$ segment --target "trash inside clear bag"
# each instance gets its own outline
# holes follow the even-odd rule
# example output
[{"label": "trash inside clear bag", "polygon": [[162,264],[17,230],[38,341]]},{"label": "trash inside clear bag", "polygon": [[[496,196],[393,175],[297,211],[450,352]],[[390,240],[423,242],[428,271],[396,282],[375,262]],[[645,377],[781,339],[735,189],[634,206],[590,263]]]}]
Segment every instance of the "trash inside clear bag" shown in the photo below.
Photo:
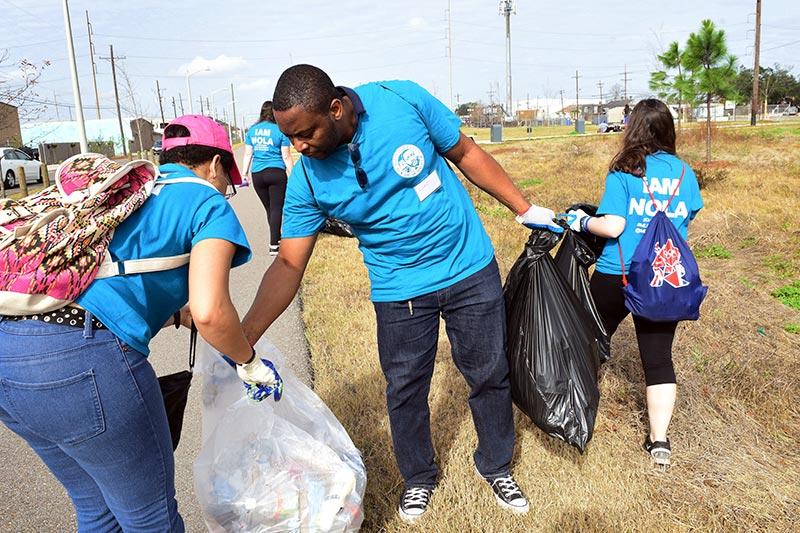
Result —
[{"label": "trash inside clear bag", "polygon": [[319,397],[292,373],[275,347],[263,338],[255,347],[259,356],[272,360],[284,380],[284,395],[279,403],[269,399],[255,403],[244,396],[243,384],[233,369],[205,342],[200,343],[195,373],[202,378],[202,411],[203,445],[194,465],[195,490],[209,530],[216,533],[329,532],[357,532],[363,520],[362,504],[366,481],[366,471],[360,454],[343,427]]}]

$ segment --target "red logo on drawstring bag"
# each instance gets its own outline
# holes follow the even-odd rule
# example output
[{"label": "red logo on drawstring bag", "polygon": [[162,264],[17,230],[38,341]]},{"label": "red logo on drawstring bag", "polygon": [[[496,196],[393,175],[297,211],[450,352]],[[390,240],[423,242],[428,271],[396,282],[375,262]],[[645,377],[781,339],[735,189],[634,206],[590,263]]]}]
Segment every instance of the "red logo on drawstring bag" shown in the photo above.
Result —
[{"label": "red logo on drawstring bag", "polygon": [[684,279],[685,269],[681,263],[681,254],[679,249],[673,244],[672,239],[668,239],[665,244],[661,248],[657,242],[655,248],[656,255],[652,265],[654,276],[650,284],[651,287],[661,287],[665,281],[674,288],[680,288],[689,285],[689,282]]}]

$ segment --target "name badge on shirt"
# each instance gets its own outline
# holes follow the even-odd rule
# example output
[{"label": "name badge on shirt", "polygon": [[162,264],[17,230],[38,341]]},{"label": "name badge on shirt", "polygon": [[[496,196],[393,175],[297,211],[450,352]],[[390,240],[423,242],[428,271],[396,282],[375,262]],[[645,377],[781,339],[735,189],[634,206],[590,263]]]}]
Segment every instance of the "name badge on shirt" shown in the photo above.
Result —
[{"label": "name badge on shirt", "polygon": [[423,201],[441,186],[441,181],[436,171],[435,170],[413,188],[414,189],[421,203]]}]

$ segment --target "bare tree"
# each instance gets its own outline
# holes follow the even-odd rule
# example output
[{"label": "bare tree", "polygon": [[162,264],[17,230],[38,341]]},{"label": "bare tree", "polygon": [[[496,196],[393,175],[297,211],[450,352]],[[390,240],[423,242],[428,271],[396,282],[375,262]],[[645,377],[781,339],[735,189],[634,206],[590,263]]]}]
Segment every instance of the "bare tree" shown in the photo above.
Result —
[{"label": "bare tree", "polygon": [[618,100],[622,99],[623,95],[623,86],[618,83],[613,84],[610,89],[611,99],[614,100]]},{"label": "bare tree", "polygon": [[[46,59],[40,64],[36,64],[26,59],[21,59],[17,62],[13,63],[7,50],[0,50],[0,68],[12,68],[11,72],[0,75],[0,102],[18,108],[19,118],[29,120],[35,119],[47,109],[46,103],[40,99],[35,90],[42,73],[51,63]],[[0,121],[4,121],[10,111],[7,107],[0,110]]]}]

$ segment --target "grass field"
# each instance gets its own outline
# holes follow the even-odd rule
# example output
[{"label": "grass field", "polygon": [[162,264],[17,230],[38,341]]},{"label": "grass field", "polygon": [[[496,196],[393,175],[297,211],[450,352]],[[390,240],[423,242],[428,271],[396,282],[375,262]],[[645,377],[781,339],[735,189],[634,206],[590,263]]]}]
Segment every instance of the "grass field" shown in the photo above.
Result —
[{"label": "grass field", "polygon": [[[673,467],[666,472],[653,467],[640,448],[646,429],[643,376],[630,320],[623,324],[613,341],[613,359],[600,370],[602,398],[594,438],[585,455],[543,434],[523,415],[516,411],[517,437],[514,472],[532,502],[531,513],[518,518],[497,508],[487,485],[477,482],[470,462],[476,439],[466,401],[468,389],[449,356],[449,346],[443,331],[431,395],[432,429],[442,476],[428,516],[411,528],[397,519],[395,511],[402,484],[392,453],[367,275],[354,241],[325,236],[320,239],[303,285],[304,313],[316,377],[316,390],[338,416],[363,454],[369,477],[365,506],[364,531],[610,531],[711,530],[796,531],[800,522],[800,407],[800,216],[800,126],[787,126],[754,130],[719,130],[715,138],[715,163],[704,170],[706,207],[690,230],[690,240],[710,290],[699,322],[680,324],[673,353],[679,381],[679,398],[671,432],[674,450]],[[514,143],[488,147],[532,200],[558,210],[578,200],[598,201],[606,168],[620,137],[590,137]],[[504,277],[521,250],[528,233],[494,200],[470,185],[469,190],[495,246]],[[700,131],[682,133],[678,153],[690,162],[698,162],[705,150]]]}]

